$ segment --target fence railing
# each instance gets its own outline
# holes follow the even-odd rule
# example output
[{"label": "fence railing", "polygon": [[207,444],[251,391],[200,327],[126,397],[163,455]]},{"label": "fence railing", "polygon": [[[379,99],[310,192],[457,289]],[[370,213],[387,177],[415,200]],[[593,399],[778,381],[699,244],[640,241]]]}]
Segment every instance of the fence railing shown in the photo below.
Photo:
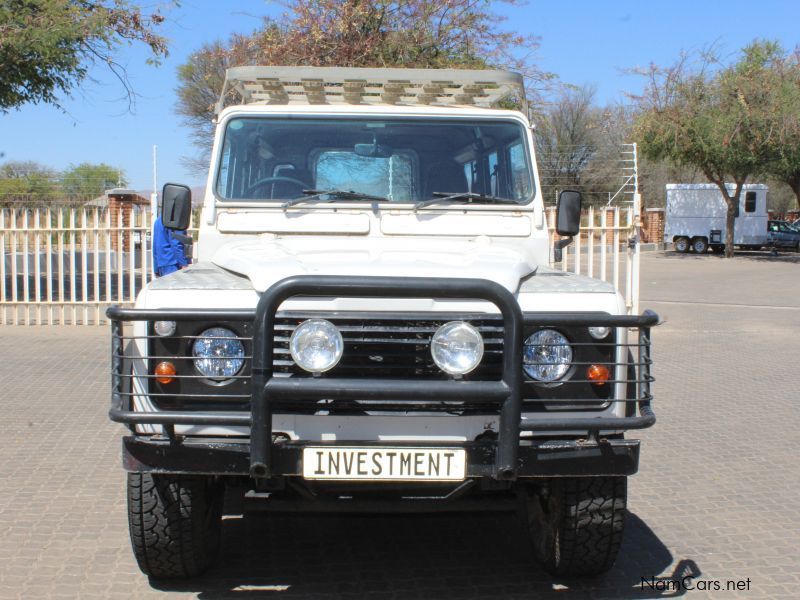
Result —
[{"label": "fence railing", "polygon": [[128,208],[120,210],[97,207],[84,207],[21,208],[0,208],[0,324],[101,324],[106,322],[105,309],[112,304],[131,305],[137,294],[152,279],[152,251],[150,243],[151,218],[149,210]]},{"label": "fence railing", "polygon": [[[0,208],[0,324],[106,324],[105,309],[114,304],[129,306],[152,278],[151,221],[149,210],[70,207]],[[630,313],[638,311],[638,254],[628,248],[628,240],[635,233],[633,208],[604,207],[585,211],[580,235],[564,250],[564,260],[555,267],[607,281],[623,293]],[[550,228],[554,229],[555,209],[548,208],[547,221]],[[190,233],[197,231],[190,226]]]},{"label": "fence railing", "polygon": [[[556,264],[551,253],[551,266],[567,271],[603,280],[612,284],[624,296],[628,314],[638,313],[639,293],[639,256],[638,245],[631,243],[636,233],[636,218],[634,206],[625,206],[597,207],[591,206],[582,213],[580,233],[574,237],[572,244],[563,249],[563,260]],[[556,212],[555,207],[547,207],[547,223],[551,232],[555,230]]]}]

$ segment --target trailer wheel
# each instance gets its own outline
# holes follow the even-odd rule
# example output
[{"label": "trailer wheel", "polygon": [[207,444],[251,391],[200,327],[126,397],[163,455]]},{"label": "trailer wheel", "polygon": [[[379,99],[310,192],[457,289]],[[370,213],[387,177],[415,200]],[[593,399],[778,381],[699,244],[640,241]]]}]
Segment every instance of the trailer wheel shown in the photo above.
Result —
[{"label": "trailer wheel", "polygon": [[674,243],[674,250],[680,253],[684,253],[688,252],[690,246],[688,237],[681,237],[675,238]]},{"label": "trailer wheel", "polygon": [[128,473],[128,506],[129,528],[133,552],[142,572],[153,578],[184,578],[197,576],[209,568],[216,558],[220,543],[224,486],[209,476],[154,475],[149,473]]},{"label": "trailer wheel", "polygon": [[525,499],[527,523],[537,559],[550,574],[565,577],[593,577],[608,571],[614,564],[622,541],[627,492],[626,477],[595,477],[551,478],[537,489],[530,490]]},{"label": "trailer wheel", "polygon": [[708,243],[706,238],[701,237],[697,237],[692,240],[692,250],[697,254],[705,254],[708,249]]}]

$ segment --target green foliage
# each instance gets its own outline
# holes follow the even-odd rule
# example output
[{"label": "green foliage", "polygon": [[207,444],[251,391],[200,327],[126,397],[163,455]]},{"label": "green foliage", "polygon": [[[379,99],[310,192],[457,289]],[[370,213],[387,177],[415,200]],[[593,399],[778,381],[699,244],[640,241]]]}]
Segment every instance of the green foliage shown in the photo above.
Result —
[{"label": "green foliage", "polygon": [[33,161],[10,161],[0,165],[0,204],[8,204],[18,202],[50,204],[55,203],[79,203],[88,201],[104,194],[107,189],[128,185],[123,171],[110,165],[85,163],[71,166],[62,174]]},{"label": "green foliage", "polygon": [[[766,168],[766,173],[776,181],[788,185],[794,195],[797,208],[800,208],[800,51],[797,50],[785,56],[779,46],[775,46],[773,54],[767,57],[771,70],[773,97],[773,115],[779,126],[769,134],[775,138],[776,155]],[[758,57],[764,54],[764,49],[756,46],[750,50]]]},{"label": "green foliage", "polygon": [[123,187],[127,185],[127,180],[121,170],[104,163],[98,164],[82,163],[78,165],[72,165],[61,176],[61,188],[64,194],[71,197],[79,197],[87,199],[91,199],[101,195],[108,189],[116,187]]},{"label": "green foliage", "polygon": [[50,197],[58,190],[57,174],[52,170],[32,161],[10,161],[0,165],[0,203],[36,200]]},{"label": "green foliage", "polygon": [[[781,132],[784,128],[781,106],[785,101],[787,92],[785,80],[778,75],[784,52],[777,43],[757,41],[745,48],[736,64],[723,65],[711,55],[704,55],[699,64],[692,64],[686,56],[674,66],[664,69],[653,66],[645,73],[649,79],[646,91],[638,100],[639,111],[634,130],[642,154],[648,159],[668,162],[681,167],[695,167],[719,187],[728,204],[728,218],[726,250],[731,256],[735,210],[743,186],[749,178],[765,173],[780,155],[782,147]],[[725,185],[728,181],[735,183],[735,190],[731,193]]]},{"label": "green foliage", "polygon": [[58,105],[58,95],[69,93],[86,78],[90,66],[95,63],[107,66],[119,79],[132,102],[133,93],[127,81],[124,68],[114,60],[115,50],[123,43],[141,42],[149,46],[155,59],[166,55],[166,41],[153,30],[164,19],[160,14],[145,15],[126,0],[0,0],[0,113],[27,103],[46,103]]}]

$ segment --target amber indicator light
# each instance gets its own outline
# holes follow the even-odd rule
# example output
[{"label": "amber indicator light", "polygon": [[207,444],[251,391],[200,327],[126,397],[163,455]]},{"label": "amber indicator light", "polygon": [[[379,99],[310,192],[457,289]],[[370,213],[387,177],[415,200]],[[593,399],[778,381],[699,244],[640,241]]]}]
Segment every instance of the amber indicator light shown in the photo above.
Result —
[{"label": "amber indicator light", "polygon": [[606,366],[593,364],[587,368],[587,377],[594,385],[604,385],[609,380],[610,376],[609,370]]},{"label": "amber indicator light", "polygon": [[158,363],[155,369],[156,380],[162,384],[168,384],[175,381],[176,369],[175,365],[170,362],[165,361]]}]

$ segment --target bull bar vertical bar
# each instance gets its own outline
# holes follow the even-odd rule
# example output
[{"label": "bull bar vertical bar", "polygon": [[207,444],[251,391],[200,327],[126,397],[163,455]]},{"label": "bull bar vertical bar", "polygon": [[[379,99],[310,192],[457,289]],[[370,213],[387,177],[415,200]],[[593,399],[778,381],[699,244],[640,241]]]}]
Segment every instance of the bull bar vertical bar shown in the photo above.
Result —
[{"label": "bull bar vertical bar", "polygon": [[[299,296],[366,297],[466,299],[489,301],[499,309],[503,318],[504,329],[503,334],[504,344],[502,378],[499,383],[507,390],[507,395],[501,401],[495,472],[497,479],[513,479],[516,474],[520,426],[522,374],[517,362],[522,352],[523,316],[517,300],[506,288],[494,282],[481,279],[450,279],[383,277],[309,276],[293,276],[277,282],[262,294],[256,312],[253,343],[250,455],[250,473],[252,477],[267,478],[271,476],[272,415],[270,402],[272,371],[273,339],[276,312],[282,303],[289,298]],[[375,387],[383,392],[394,389],[399,394],[412,390],[419,395],[419,388],[412,382],[375,380]],[[321,393],[320,384],[313,379],[291,379],[294,394],[302,394],[304,387],[310,392]],[[459,382],[448,382],[463,391],[465,397],[473,397],[486,391],[484,386],[467,386]],[[346,381],[331,380],[331,388],[346,389]]]},{"label": "bull bar vertical bar", "polygon": [[123,357],[123,349],[122,345],[123,333],[123,320],[111,319],[111,365],[112,369],[111,394],[112,410],[122,410],[123,406],[121,379]]}]

